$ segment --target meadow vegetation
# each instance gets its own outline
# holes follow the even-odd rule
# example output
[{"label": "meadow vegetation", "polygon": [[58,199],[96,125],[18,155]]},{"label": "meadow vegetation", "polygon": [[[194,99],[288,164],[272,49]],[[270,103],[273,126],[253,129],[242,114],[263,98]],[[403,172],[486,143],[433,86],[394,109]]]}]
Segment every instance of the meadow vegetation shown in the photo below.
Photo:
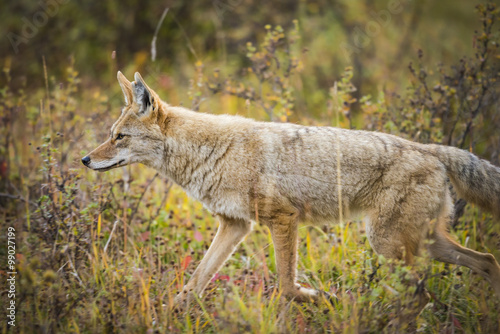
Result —
[{"label": "meadow vegetation", "polygon": [[[158,62],[150,61],[147,47],[131,56],[122,56],[134,45],[107,49],[88,61],[95,61],[96,67],[78,58],[93,54],[87,41],[75,47],[74,53],[46,54],[38,59],[39,66],[27,65],[24,73],[15,55],[4,57],[0,89],[0,218],[2,222],[0,242],[4,246],[8,226],[15,227],[18,265],[16,331],[23,333],[201,333],[308,333],[323,332],[362,333],[389,332],[468,333],[472,332],[495,333],[500,332],[500,302],[486,281],[466,268],[446,265],[423,256],[412,267],[376,255],[367,242],[363,217],[335,225],[303,226],[299,232],[299,283],[336,295],[332,303],[326,300],[309,305],[281,299],[277,287],[273,245],[268,229],[258,224],[222,269],[213,278],[204,295],[186,312],[172,311],[173,298],[190,276],[214,237],[218,225],[213,215],[189,197],[175,184],[143,166],[135,165],[99,174],[82,166],[78,160],[105,139],[120,110],[123,97],[114,76],[119,68],[130,80],[135,70],[169,103],[180,104],[201,112],[236,114],[261,120],[381,131],[424,143],[441,143],[469,150],[499,166],[500,162],[500,56],[499,9],[493,4],[460,4],[468,9],[466,43],[462,55],[446,55],[444,64],[431,46],[413,50],[377,35],[371,40],[407,62],[401,67],[397,59],[381,60],[380,49],[369,46],[352,52],[350,61],[328,67],[320,50],[329,47],[327,23],[354,28],[352,11],[367,10],[358,0],[339,18],[339,10],[348,6],[343,1],[321,14],[321,2],[299,3],[293,12],[284,11],[278,24],[263,13],[249,10],[249,22],[230,32],[234,17],[250,3],[239,1],[216,2],[215,13],[225,20],[212,25],[201,20],[203,8],[185,15],[198,19],[195,31],[183,21],[167,17],[164,24],[169,28],[158,35]],[[450,228],[457,241],[475,250],[492,253],[500,261],[500,222],[478,208],[456,199],[456,213]],[[416,318],[416,293],[426,288],[432,299]],[[75,9],[73,3],[62,4],[48,29],[61,23],[57,16]],[[136,16],[139,22],[152,21],[153,29],[159,19],[153,10]],[[413,13],[393,14],[393,24],[401,18],[397,15],[422,15],[423,5],[412,4]],[[226,45],[222,56],[202,42]],[[163,36],[179,54],[168,59],[169,50],[161,42]],[[0,328],[3,333],[10,332],[3,316]],[[398,27],[383,27],[390,36]],[[395,71],[389,75],[377,68],[379,61],[383,69]],[[110,32],[116,42],[126,37]],[[1,260],[0,273],[7,272]],[[348,32],[343,41],[351,44]],[[108,25],[98,34],[107,34]],[[35,35],[30,43],[39,43]]]}]

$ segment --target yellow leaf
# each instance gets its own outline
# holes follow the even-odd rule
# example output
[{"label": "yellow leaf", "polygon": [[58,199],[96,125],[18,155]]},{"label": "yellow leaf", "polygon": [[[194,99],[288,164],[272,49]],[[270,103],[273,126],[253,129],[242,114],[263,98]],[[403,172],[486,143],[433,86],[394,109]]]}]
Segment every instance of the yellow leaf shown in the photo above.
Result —
[{"label": "yellow leaf", "polygon": [[306,245],[307,251],[310,256],[311,253],[311,239],[309,231],[306,236]]},{"label": "yellow leaf", "polygon": [[101,226],[101,214],[99,214],[98,219],[97,234],[97,236],[100,236]]}]

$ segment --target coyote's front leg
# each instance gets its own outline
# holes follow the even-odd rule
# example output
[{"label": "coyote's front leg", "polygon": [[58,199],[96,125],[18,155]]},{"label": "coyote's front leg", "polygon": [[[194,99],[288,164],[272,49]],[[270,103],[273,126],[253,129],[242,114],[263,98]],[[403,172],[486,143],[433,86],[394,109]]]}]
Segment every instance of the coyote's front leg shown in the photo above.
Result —
[{"label": "coyote's front leg", "polygon": [[176,297],[174,301],[174,306],[177,307],[184,302],[189,302],[189,295],[193,293],[200,296],[211,278],[217,272],[227,259],[234,251],[237,246],[251,230],[251,222],[240,219],[229,218],[222,216],[218,216],[220,223],[217,233],[210,247],[189,281],[180,293]]},{"label": "coyote's front leg", "polygon": [[298,226],[298,220],[295,214],[290,215],[284,214],[272,219],[268,223],[274,245],[277,270],[279,279],[279,285],[282,292],[285,297],[293,299],[297,301],[309,301],[317,299],[319,296],[317,290],[307,289],[299,286],[296,282],[297,258]]}]

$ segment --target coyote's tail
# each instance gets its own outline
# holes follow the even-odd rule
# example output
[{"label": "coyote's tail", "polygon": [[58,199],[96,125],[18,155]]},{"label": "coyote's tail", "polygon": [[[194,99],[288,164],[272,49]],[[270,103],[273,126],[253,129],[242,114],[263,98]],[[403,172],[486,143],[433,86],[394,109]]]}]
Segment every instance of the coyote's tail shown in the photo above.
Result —
[{"label": "coyote's tail", "polygon": [[487,161],[479,158],[473,154],[463,150],[453,147],[436,145],[438,157],[446,167],[448,175],[455,189],[460,197],[475,204],[492,213],[497,217],[500,217],[500,168],[493,165]]}]

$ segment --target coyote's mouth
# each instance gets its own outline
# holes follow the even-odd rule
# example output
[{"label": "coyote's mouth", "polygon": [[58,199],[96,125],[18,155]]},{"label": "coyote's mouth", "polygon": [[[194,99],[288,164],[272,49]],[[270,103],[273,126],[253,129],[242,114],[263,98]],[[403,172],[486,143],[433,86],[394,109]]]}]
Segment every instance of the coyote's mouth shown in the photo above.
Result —
[{"label": "coyote's mouth", "polygon": [[113,168],[117,167],[126,160],[123,159],[109,166],[101,168],[94,168],[94,170],[102,172],[107,171]]}]

